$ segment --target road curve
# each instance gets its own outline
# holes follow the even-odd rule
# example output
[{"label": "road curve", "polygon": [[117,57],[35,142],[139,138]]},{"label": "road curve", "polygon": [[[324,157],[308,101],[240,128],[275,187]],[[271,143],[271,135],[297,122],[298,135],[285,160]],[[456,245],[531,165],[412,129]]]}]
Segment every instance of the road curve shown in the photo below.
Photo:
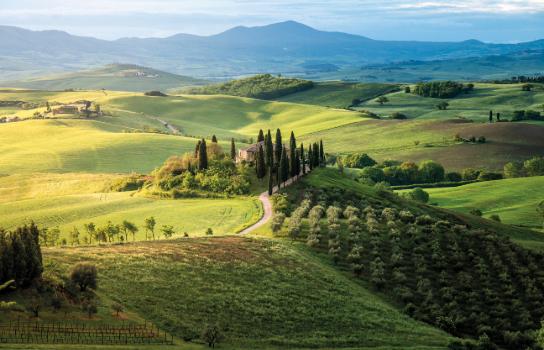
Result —
[{"label": "road curve", "polygon": [[[259,221],[243,230],[237,234],[243,235],[247,234],[266,224],[271,218],[273,213],[270,198],[267,191],[260,194],[259,199],[261,201],[263,209],[263,214]],[[302,172],[298,177],[289,179],[283,183],[283,187],[288,186],[300,179],[303,175]],[[275,193],[278,191],[278,187],[275,185],[272,192]],[[307,174],[310,170],[307,166]]]}]

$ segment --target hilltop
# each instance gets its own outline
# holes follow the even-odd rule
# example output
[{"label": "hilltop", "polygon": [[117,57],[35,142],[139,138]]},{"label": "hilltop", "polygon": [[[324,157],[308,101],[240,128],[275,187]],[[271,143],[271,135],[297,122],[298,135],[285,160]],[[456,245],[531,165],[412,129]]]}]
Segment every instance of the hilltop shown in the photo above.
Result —
[{"label": "hilltop", "polygon": [[[477,41],[445,42],[382,41],[345,33],[321,31],[293,21],[288,21],[257,27],[237,27],[215,35],[203,36],[180,34],[165,38],[126,38],[110,41],[72,35],[59,31],[32,31],[16,27],[0,26],[0,39],[4,44],[0,50],[0,71],[7,81],[38,76],[50,71],[68,71],[85,69],[92,65],[122,62],[149,66],[189,76],[222,78],[239,76],[260,72],[287,73],[302,76],[309,74],[313,77],[342,68],[357,68],[364,64],[379,64],[411,60],[435,60],[439,59],[477,57],[500,54],[507,54],[544,47],[544,40],[517,44],[490,44]],[[528,74],[510,69],[508,74]]]},{"label": "hilltop", "polygon": [[53,75],[18,81],[4,83],[6,86],[31,89],[56,91],[63,90],[92,90],[103,89],[108,90],[131,91],[169,90],[187,86],[201,85],[207,82],[203,80],[178,75],[142,66],[126,64],[111,64],[104,67],[76,72]]}]

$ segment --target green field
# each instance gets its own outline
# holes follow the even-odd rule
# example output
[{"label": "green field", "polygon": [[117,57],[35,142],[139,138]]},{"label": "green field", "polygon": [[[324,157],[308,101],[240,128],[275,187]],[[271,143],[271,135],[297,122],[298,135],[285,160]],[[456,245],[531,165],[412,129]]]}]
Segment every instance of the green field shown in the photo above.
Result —
[{"label": "green field", "polygon": [[537,205],[544,200],[544,177],[528,177],[475,183],[453,188],[447,188],[425,189],[430,195],[430,202],[435,203],[442,207],[448,208],[467,213],[474,208],[482,211],[485,217],[495,214],[499,215],[503,223],[542,229],[543,220],[536,211]]},{"label": "green field", "polygon": [[351,106],[355,98],[363,101],[374,98],[378,96],[391,91],[398,86],[391,84],[367,83],[351,83],[331,81],[331,82],[325,82],[315,83],[314,87],[308,90],[303,91],[291,94],[278,98],[279,101],[307,104],[318,105],[336,108],[347,108]]},{"label": "green field", "polygon": [[50,227],[60,227],[61,237],[68,238],[68,233],[76,226],[81,233],[81,241],[85,235],[84,224],[91,222],[103,227],[109,220],[118,225],[124,220],[134,222],[140,229],[135,238],[139,240],[145,240],[144,219],[153,215],[157,221],[156,236],[161,236],[160,228],[164,225],[172,225],[179,237],[186,232],[191,236],[203,236],[207,227],[212,228],[215,234],[233,234],[257,221],[262,216],[262,208],[256,199],[239,197],[228,199],[185,199],[175,200],[146,198],[134,192],[105,192],[108,187],[117,176],[98,174],[72,174],[51,174],[17,175],[0,177],[0,215],[3,227],[8,229],[32,221],[41,226]]},{"label": "green field", "polygon": [[64,90],[69,89],[86,90],[101,89],[127,91],[137,91],[166,90],[179,88],[185,86],[200,85],[206,82],[203,80],[174,74],[145,67],[134,65],[113,64],[100,68],[76,72],[59,74],[15,82],[5,83],[15,87],[43,90]]},{"label": "green field", "polygon": [[220,238],[152,242],[114,246],[61,249],[45,249],[45,260],[63,272],[78,261],[87,261],[97,265],[99,270],[100,292],[120,302],[128,308],[178,337],[187,338],[198,336],[207,322],[218,323],[224,330],[226,348],[345,348],[416,349],[421,348],[444,349],[450,336],[428,326],[410,319],[352,280],[313,256],[304,245],[272,240],[226,237]]},{"label": "green field", "polygon": [[[470,94],[461,94],[451,99],[442,99],[422,97],[411,93],[397,92],[386,95],[390,102],[381,105],[374,100],[366,102],[360,105],[360,109],[368,110],[376,113],[381,116],[388,116],[395,112],[401,112],[410,118],[429,119],[446,119],[460,116],[477,121],[487,122],[490,109],[500,113],[503,119],[512,118],[512,112],[516,110],[525,110],[529,109],[542,111],[542,104],[544,104],[544,87],[538,83],[532,92],[521,91],[522,84],[482,84],[478,83]],[[438,110],[436,105],[444,100],[450,104],[447,110]]]}]

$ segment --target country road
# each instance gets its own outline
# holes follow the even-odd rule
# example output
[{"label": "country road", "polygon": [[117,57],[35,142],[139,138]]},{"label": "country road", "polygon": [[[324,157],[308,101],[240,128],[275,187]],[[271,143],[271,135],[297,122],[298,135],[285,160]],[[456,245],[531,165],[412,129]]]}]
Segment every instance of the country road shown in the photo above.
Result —
[{"label": "country road", "polygon": [[[261,201],[263,208],[263,214],[261,218],[256,223],[241,231],[237,234],[243,235],[247,234],[266,224],[271,218],[273,213],[272,210],[272,205],[267,191],[260,194],[259,199]],[[283,187],[288,186],[297,181],[304,176],[302,173],[296,178],[291,178],[287,180],[287,181],[283,183]],[[274,185],[272,193],[276,193],[278,191],[278,187]],[[307,174],[311,171],[307,166]]]}]

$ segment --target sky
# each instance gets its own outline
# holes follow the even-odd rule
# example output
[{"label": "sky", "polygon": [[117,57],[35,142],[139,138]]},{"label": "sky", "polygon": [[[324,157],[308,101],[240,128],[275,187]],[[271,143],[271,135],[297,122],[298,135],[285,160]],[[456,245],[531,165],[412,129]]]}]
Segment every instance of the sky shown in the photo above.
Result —
[{"label": "sky", "polygon": [[263,0],[259,1],[239,0],[85,0],[0,0],[0,25],[9,25],[38,30],[47,29],[63,30],[73,34],[108,39],[124,37],[163,37],[179,33],[206,35],[214,34],[238,25],[257,26],[288,20],[294,20],[321,30],[338,31],[362,35],[375,39],[390,40],[453,41],[475,39],[490,42],[509,43],[544,39],[544,0],[483,0],[475,1],[461,0],[457,1],[383,0]]}]

